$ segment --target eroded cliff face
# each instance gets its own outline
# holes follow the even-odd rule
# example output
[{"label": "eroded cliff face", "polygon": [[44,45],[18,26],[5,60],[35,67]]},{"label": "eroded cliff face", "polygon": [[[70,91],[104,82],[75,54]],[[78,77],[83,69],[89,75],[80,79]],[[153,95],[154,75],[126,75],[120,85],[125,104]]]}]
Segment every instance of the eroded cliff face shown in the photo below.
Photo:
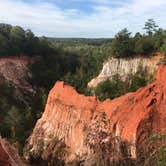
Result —
[{"label": "eroded cliff face", "polygon": [[0,165],[3,166],[23,166],[23,163],[21,161],[17,152],[8,142],[4,140],[0,137]]},{"label": "eroded cliff face", "polygon": [[106,165],[115,165],[117,164],[125,166],[131,165],[140,157],[141,159],[139,165],[143,164],[146,157],[143,158],[140,156],[148,154],[148,150],[146,142],[152,134],[166,134],[166,66],[163,65],[159,67],[156,77],[156,81],[144,87],[133,93],[129,93],[123,96],[113,100],[107,100],[103,102],[98,101],[95,97],[87,97],[77,93],[75,89],[66,85],[62,82],[57,82],[50,92],[44,114],[38,121],[25,149],[24,155],[26,160],[31,161],[41,160],[52,165],[71,165],[78,164],[87,166]]},{"label": "eroded cliff face", "polygon": [[151,74],[157,69],[157,65],[162,57],[164,56],[156,52],[156,54],[151,57],[142,57],[140,56],[132,58],[113,58],[109,59],[105,64],[104,62],[102,70],[100,73],[97,77],[93,79],[88,83],[88,87],[92,88],[97,86],[99,83],[108,79],[111,79],[113,75],[118,74],[124,79],[126,78],[128,74],[134,74],[137,72],[140,65],[144,68],[142,69],[146,69],[149,74]]},{"label": "eroded cliff face", "polygon": [[34,59],[29,57],[23,56],[21,57],[14,57],[0,58],[0,83],[3,82],[10,82],[14,84],[17,88],[20,88],[24,90],[24,91],[33,92],[32,86],[27,82],[27,79],[32,76],[31,75],[28,68],[28,64],[32,63],[34,60]]}]

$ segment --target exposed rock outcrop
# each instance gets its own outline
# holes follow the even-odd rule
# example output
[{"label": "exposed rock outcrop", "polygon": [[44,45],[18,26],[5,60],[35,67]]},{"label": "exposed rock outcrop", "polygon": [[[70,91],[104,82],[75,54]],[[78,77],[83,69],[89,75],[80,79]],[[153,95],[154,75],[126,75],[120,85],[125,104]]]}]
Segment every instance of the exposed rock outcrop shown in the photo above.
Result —
[{"label": "exposed rock outcrop", "polygon": [[25,91],[27,91],[32,92],[33,90],[31,86],[27,81],[28,77],[32,76],[31,75],[28,69],[28,64],[32,63],[34,60],[34,59],[29,57],[23,56],[19,57],[14,57],[0,58],[0,82],[4,82],[5,81],[13,83],[16,87],[23,89]]},{"label": "exposed rock outcrop", "polygon": [[6,141],[1,138],[0,139],[0,166],[23,166],[23,163],[22,163],[16,150]]},{"label": "exposed rock outcrop", "polygon": [[38,121],[25,149],[24,155],[26,160],[31,161],[40,160],[45,161],[51,165],[57,165],[72,164],[70,165],[78,164],[87,166],[100,165],[115,165],[117,164],[125,166],[130,165],[141,157],[139,165],[143,164],[146,157],[141,158],[143,154],[148,154],[145,142],[154,134],[166,134],[166,66],[163,65],[159,67],[156,77],[156,81],[144,87],[133,93],[129,93],[123,96],[113,100],[107,100],[103,102],[98,101],[95,97],[87,97],[77,93],[75,89],[66,85],[62,82],[57,82],[52,90],[50,91],[45,111],[42,117]]},{"label": "exposed rock outcrop", "polygon": [[140,65],[144,68],[142,69],[146,69],[149,74],[151,74],[157,69],[157,65],[163,56],[162,54],[156,53],[156,54],[150,57],[142,57],[140,56],[132,58],[113,58],[109,59],[105,64],[104,62],[102,70],[100,73],[97,77],[93,79],[88,83],[88,87],[92,88],[97,86],[99,83],[108,79],[111,79],[113,75],[118,74],[124,79],[126,78],[128,74],[134,74],[137,72]]}]

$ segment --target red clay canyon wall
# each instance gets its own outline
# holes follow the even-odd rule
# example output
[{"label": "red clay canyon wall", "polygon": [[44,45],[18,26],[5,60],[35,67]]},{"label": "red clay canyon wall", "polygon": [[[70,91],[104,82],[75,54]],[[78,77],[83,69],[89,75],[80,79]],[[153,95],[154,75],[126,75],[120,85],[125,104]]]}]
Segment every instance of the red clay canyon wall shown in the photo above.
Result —
[{"label": "red clay canyon wall", "polygon": [[44,114],[38,121],[26,147],[24,155],[27,160],[41,159],[53,163],[61,160],[66,163],[81,163],[86,166],[90,165],[91,166],[101,162],[106,165],[125,158],[129,158],[132,160],[136,159],[142,152],[145,148],[143,144],[146,139],[155,133],[166,134],[166,66],[161,65],[158,70],[155,81],[133,93],[129,93],[123,96],[113,100],[108,100],[101,102],[94,97],[87,97],[77,93],[74,88],[66,85],[62,82],[57,82],[49,94]]},{"label": "red clay canyon wall", "polygon": [[23,165],[15,149],[7,142],[1,138],[0,139],[0,166],[23,166]]},{"label": "red clay canyon wall", "polygon": [[18,57],[12,57],[0,58],[0,83],[3,82],[12,82],[15,86],[24,90],[25,91],[33,92],[33,90],[31,86],[27,81],[26,79],[30,77],[31,74],[28,68],[28,65],[32,63],[33,63],[34,59],[26,56],[22,56]]}]

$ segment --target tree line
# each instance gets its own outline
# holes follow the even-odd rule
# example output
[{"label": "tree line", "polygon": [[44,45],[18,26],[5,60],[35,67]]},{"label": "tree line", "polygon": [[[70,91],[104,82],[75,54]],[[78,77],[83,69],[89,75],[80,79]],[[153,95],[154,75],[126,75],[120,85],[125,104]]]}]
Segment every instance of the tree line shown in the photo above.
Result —
[{"label": "tree line", "polygon": [[162,53],[166,54],[166,31],[158,27],[153,19],[148,19],[143,29],[146,31],[144,32],[146,33],[142,34],[139,32],[137,32],[134,36],[134,37],[131,36],[131,32],[129,32],[126,28],[117,33],[114,38],[111,45],[111,52],[112,56],[117,57],[131,57],[137,55],[141,55],[146,56],[158,51],[162,52]]},{"label": "tree line", "polygon": [[35,55],[43,55],[51,53],[53,50],[50,46],[50,44],[44,37],[40,38],[34,35],[32,31],[28,29],[26,30],[19,26],[14,26],[7,24],[2,24],[1,22],[0,27],[0,56],[4,56],[9,55],[9,56],[22,55],[26,55],[30,56]]}]

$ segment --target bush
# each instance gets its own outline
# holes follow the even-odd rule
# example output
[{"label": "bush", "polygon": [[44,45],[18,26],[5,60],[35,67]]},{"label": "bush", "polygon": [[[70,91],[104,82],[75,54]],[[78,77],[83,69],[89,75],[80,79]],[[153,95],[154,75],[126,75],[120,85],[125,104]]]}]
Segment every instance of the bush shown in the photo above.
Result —
[{"label": "bush", "polygon": [[133,92],[134,91],[135,91],[141,87],[145,86],[153,80],[153,76],[151,75],[148,76],[148,73],[145,68],[144,70],[141,64],[138,66],[137,72],[135,74],[128,76],[130,77],[129,81],[130,79],[130,83],[127,91]]},{"label": "bush", "polygon": [[95,95],[102,101],[108,98],[112,99],[116,97],[118,97],[124,94],[125,92],[125,83],[121,80],[119,75],[117,74],[118,75],[114,75],[112,80],[107,80],[99,84],[95,89]]}]

